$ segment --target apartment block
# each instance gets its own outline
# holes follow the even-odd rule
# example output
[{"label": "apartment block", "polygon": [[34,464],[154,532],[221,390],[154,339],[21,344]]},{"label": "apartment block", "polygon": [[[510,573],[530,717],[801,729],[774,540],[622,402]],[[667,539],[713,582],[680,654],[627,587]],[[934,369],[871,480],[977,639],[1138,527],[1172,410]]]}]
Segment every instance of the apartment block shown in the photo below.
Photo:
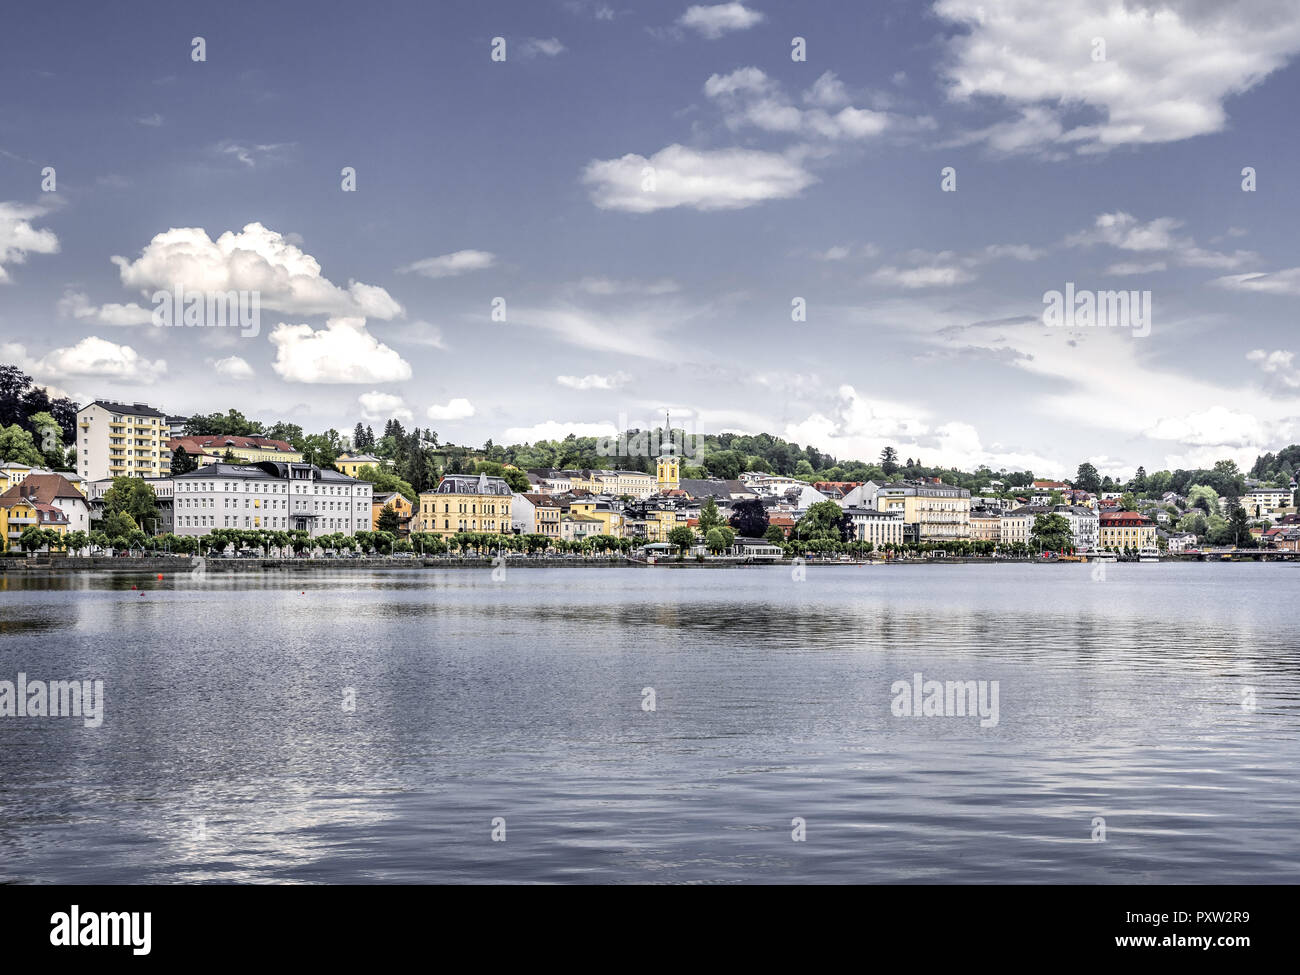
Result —
[{"label": "apartment block", "polygon": [[174,533],[181,535],[201,535],[218,528],[277,530],[307,530],[315,537],[337,533],[351,534],[372,529],[372,484],[309,464],[267,461],[248,465],[212,464],[174,478]]},{"label": "apartment block", "polygon": [[97,400],[78,410],[76,429],[77,471],[83,480],[90,481],[117,476],[159,477],[170,473],[170,453],[167,446],[171,436],[166,414],[143,403],[126,404],[103,400]]}]

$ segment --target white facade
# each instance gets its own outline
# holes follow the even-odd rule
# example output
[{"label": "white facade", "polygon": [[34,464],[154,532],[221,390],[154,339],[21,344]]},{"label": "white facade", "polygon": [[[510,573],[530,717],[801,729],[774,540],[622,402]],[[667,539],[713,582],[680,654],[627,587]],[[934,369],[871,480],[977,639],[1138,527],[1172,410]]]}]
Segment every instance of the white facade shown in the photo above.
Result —
[{"label": "white facade", "polygon": [[213,464],[174,478],[174,532],[179,535],[202,535],[219,528],[284,531],[307,530],[315,537],[337,533],[349,534],[372,530],[372,484],[304,463],[265,462],[254,465]]},{"label": "white facade", "polygon": [[1074,547],[1079,551],[1092,551],[1099,547],[1099,516],[1095,510],[1082,506],[1057,506],[1054,512],[1063,515],[1069,523],[1074,540]]},{"label": "white facade", "polygon": [[850,518],[853,526],[854,536],[858,541],[870,542],[877,551],[888,545],[901,546],[904,540],[904,524],[902,512],[886,513],[863,507],[845,508],[845,512]]}]

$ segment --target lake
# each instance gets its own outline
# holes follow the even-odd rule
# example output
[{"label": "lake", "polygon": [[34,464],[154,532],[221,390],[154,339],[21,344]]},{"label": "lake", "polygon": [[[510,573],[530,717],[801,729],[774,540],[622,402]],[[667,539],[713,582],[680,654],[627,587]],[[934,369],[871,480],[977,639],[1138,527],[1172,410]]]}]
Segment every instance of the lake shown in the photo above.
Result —
[{"label": "lake", "polygon": [[[75,717],[0,717],[0,883],[302,882],[1037,883],[1295,883],[1300,862],[1300,626],[1300,564],[1118,564],[1105,566],[1021,565],[808,566],[801,582],[789,567],[600,569],[452,569],[246,574],[0,576],[0,680],[103,680],[105,708],[98,728]],[[979,682],[993,714],[895,714],[919,699],[951,712],[953,693],[930,694],[930,682]]]}]

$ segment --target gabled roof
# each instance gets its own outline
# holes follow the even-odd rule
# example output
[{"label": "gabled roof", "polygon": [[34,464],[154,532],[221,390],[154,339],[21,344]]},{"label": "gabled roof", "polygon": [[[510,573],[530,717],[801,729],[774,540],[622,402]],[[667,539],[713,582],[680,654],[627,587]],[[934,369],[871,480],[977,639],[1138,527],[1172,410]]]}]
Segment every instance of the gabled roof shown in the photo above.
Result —
[{"label": "gabled roof", "polygon": [[51,504],[57,497],[85,501],[85,496],[72,485],[66,478],[59,474],[31,474],[17,485],[0,494],[0,498],[19,497],[25,498],[34,496],[39,503]]}]

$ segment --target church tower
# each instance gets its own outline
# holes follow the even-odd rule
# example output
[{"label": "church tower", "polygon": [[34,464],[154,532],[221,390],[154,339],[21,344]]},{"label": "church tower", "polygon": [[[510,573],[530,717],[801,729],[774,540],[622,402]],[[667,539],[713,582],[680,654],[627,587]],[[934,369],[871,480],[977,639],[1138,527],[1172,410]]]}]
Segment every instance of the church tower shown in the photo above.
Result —
[{"label": "church tower", "polygon": [[665,428],[661,436],[660,451],[656,464],[658,485],[660,492],[680,488],[680,459],[676,452],[672,436],[669,416],[666,412],[666,419]]}]

